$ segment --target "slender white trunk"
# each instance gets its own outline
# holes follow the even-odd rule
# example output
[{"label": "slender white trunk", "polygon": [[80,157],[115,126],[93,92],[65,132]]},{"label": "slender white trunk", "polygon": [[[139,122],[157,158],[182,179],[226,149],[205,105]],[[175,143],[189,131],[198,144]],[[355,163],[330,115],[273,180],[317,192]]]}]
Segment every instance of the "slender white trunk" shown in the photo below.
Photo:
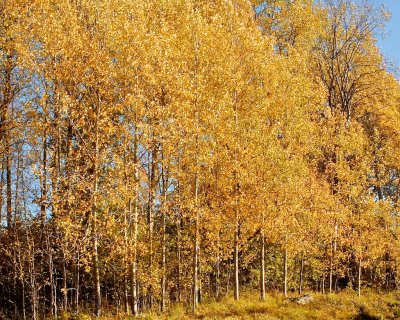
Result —
[{"label": "slender white trunk", "polygon": [[193,261],[193,268],[192,291],[192,304],[193,310],[195,310],[197,306],[198,302],[198,267],[199,245],[199,218],[198,195],[198,175],[196,172],[195,183],[195,233],[194,238]]},{"label": "slender white trunk", "polygon": [[[166,307],[166,221],[167,199],[167,192],[168,178],[167,178],[164,165],[162,167],[162,180],[163,188],[162,193],[163,191],[162,216],[162,268],[161,273],[162,271],[161,288],[161,311],[164,312]],[[162,154],[163,158],[164,161],[164,154]]]},{"label": "slender white trunk", "polygon": [[284,297],[287,297],[287,287],[288,269],[288,251],[286,247],[285,246],[284,253],[284,291]]},{"label": "slender white trunk", "polygon": [[361,281],[362,265],[362,260],[363,259],[359,258],[358,265],[358,295],[360,298],[361,294]]},{"label": "slender white trunk", "polygon": [[262,212],[262,216],[261,235],[260,258],[260,298],[261,300],[265,300],[265,244],[264,225],[264,212]]},{"label": "slender white trunk", "polygon": [[299,288],[298,292],[300,293],[298,294],[302,294],[303,277],[304,265],[304,254],[302,254],[301,260],[300,273]]},{"label": "slender white trunk", "polygon": [[234,175],[234,186],[235,208],[235,216],[234,247],[234,299],[239,301],[239,187],[239,165],[238,161],[239,145],[238,119],[238,113],[237,94],[236,89],[233,94],[233,100],[235,115],[235,145],[234,158],[235,162]]},{"label": "slender white trunk", "polygon": [[134,179],[133,202],[133,216],[132,218],[130,209],[130,219],[134,218],[133,219],[131,226],[133,225],[133,230],[131,230],[131,234],[133,243],[133,255],[131,264],[130,277],[131,303],[131,311],[134,316],[138,316],[138,303],[137,280],[137,253],[138,231],[138,192],[139,174],[137,154],[138,145],[137,138],[137,134],[135,130],[134,139]]},{"label": "slender white trunk", "polygon": [[93,249],[92,257],[93,261],[93,272],[95,292],[95,316],[100,318],[101,312],[101,296],[100,273],[99,267],[98,248],[97,218],[98,177],[99,145],[99,130],[98,126],[100,110],[100,97],[98,100],[98,104],[96,107],[95,130],[94,152],[93,171],[93,186],[92,209],[92,227]]}]

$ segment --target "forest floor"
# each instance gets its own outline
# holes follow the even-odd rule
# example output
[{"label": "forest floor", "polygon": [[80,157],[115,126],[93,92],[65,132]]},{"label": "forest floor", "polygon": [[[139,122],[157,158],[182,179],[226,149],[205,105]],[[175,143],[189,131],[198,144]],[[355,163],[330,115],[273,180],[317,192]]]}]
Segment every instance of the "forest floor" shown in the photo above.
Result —
[{"label": "forest floor", "polygon": [[[325,295],[312,293],[313,301],[305,305],[301,305],[290,300],[296,296],[294,295],[284,299],[281,294],[275,293],[269,293],[265,301],[259,301],[256,294],[243,294],[240,301],[235,301],[231,298],[225,298],[218,302],[208,302],[200,304],[195,313],[179,306],[173,307],[170,311],[163,314],[159,313],[144,314],[134,319],[163,319],[183,320],[190,319],[242,319],[246,320],[255,319],[276,320],[280,319],[297,320],[321,319],[326,320],[333,319],[338,320],[343,319],[366,320],[391,319],[400,319],[400,292],[394,292],[387,294],[372,292],[366,292],[359,298],[356,292],[343,292],[338,294],[327,294]],[[102,320],[127,320],[134,318],[120,315],[110,315],[102,317]],[[83,315],[74,319],[91,319],[87,316]]]}]

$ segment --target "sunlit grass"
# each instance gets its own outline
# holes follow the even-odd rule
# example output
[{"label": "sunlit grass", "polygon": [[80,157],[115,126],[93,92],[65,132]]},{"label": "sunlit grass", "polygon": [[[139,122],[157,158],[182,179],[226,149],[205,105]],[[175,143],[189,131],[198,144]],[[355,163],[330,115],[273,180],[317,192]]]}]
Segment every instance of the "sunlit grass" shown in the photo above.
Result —
[{"label": "sunlit grass", "polygon": [[[190,309],[185,308],[181,305],[175,305],[165,313],[155,312],[143,314],[135,319],[174,319],[178,320],[195,319],[228,319],[232,320],[236,319],[245,320],[255,319],[272,320],[284,319],[291,320],[311,320],[316,319],[331,320],[352,319],[357,320],[396,319],[400,319],[400,292],[394,292],[386,294],[370,291],[365,291],[361,297],[358,297],[356,292],[349,291],[336,294],[312,294],[315,300],[303,306],[282,297],[281,293],[269,293],[265,301],[259,301],[256,294],[247,293],[243,294],[240,301],[236,301],[231,297],[226,297],[217,302],[212,300],[201,303],[194,314]],[[122,320],[134,319],[132,316],[110,314],[106,314],[100,319],[109,320],[113,319]],[[84,313],[78,316],[64,319],[88,320],[92,317]]]}]

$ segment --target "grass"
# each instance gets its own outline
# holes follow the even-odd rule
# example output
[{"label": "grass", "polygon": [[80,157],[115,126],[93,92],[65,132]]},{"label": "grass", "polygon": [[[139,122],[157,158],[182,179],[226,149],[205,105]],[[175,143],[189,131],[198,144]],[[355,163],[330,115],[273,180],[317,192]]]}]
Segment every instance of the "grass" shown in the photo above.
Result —
[{"label": "grass", "polygon": [[[235,301],[231,298],[226,298],[218,302],[212,301],[201,304],[198,308],[195,313],[181,306],[175,306],[167,312],[162,314],[156,312],[142,315],[136,319],[160,320],[169,319],[175,320],[204,319],[213,319],[248,320],[252,319],[275,320],[281,319],[294,320],[310,320],[314,319],[333,320],[349,319],[360,320],[400,319],[400,292],[396,292],[385,294],[369,291],[367,291],[359,298],[355,292],[344,292],[337,294],[313,294],[314,300],[306,305],[301,305],[284,298],[278,293],[270,293],[265,301],[259,301],[256,294],[243,294],[240,301]],[[127,320],[134,318],[121,315],[106,315],[101,318],[103,320]],[[70,319],[85,320],[92,319],[86,313]]]}]

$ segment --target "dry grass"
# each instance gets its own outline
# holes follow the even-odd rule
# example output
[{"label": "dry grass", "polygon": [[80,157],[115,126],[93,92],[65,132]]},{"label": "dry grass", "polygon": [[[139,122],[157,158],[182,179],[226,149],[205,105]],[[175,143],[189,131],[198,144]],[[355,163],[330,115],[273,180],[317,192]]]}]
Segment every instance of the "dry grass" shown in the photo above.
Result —
[{"label": "dry grass", "polygon": [[[400,319],[400,292],[395,292],[388,294],[383,294],[369,291],[364,293],[363,297],[357,297],[356,292],[345,292],[337,294],[321,295],[323,294],[313,294],[314,301],[306,305],[299,305],[284,298],[278,293],[270,293],[265,302],[258,301],[256,294],[244,294],[240,301],[236,302],[231,298],[226,298],[219,302],[212,301],[201,304],[198,308],[195,313],[181,306],[175,306],[165,314],[155,313],[144,314],[135,319],[161,319],[183,320],[188,319],[213,319],[248,320],[252,319],[275,320],[281,319],[294,320],[311,320],[316,319],[331,320],[352,319],[357,320]],[[109,315],[101,317],[104,320],[127,320],[134,318],[121,315]],[[87,320],[91,319],[88,315],[83,314],[77,317],[68,319]]]}]

